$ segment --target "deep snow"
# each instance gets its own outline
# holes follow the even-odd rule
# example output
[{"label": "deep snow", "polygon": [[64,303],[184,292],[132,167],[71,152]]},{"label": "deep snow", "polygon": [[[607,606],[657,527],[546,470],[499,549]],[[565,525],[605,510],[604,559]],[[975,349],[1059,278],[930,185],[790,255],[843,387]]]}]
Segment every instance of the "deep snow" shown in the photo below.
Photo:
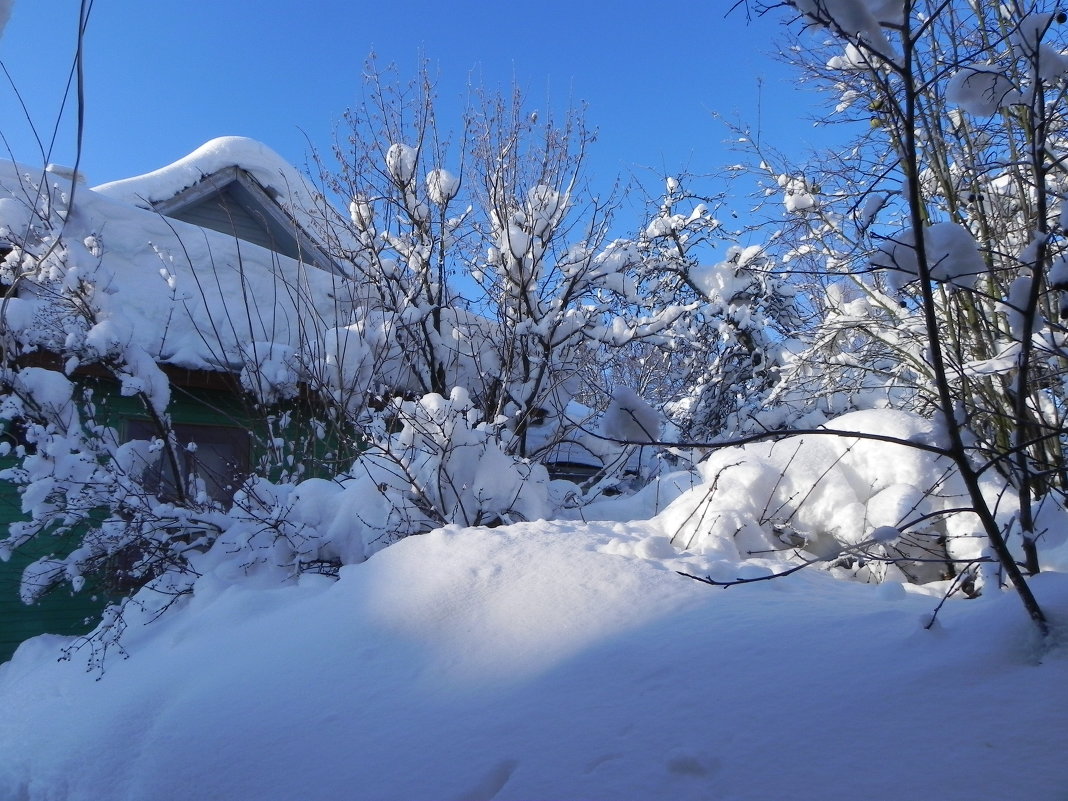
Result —
[{"label": "deep snow", "polygon": [[[1016,600],[1008,594],[946,604],[931,631],[923,627],[938,599],[933,589],[847,582],[812,569],[782,580],[720,590],[677,576],[675,569],[701,574],[708,558],[674,552],[659,520],[642,523],[528,523],[494,529],[448,529],[408,538],[343,571],[339,581],[306,576],[298,586],[258,587],[209,576],[186,607],[128,632],[129,660],[111,660],[101,678],[85,669],[84,654],[57,663],[58,638],[33,639],[0,669],[0,798],[63,801],[367,799],[913,799],[1064,799],[1068,793],[1067,657],[1063,645],[1041,648]],[[1035,589],[1061,631],[1068,606],[1068,580],[1053,572],[1036,578]]]}]

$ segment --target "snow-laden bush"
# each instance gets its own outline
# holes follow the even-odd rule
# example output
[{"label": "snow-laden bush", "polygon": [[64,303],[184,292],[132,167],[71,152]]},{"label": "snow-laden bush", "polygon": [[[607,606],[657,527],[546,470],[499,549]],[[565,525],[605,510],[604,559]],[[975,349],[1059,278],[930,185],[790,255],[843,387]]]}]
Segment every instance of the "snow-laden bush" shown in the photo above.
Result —
[{"label": "snow-laden bush", "polygon": [[[317,224],[332,254],[367,295],[355,320],[331,332],[325,351],[325,384],[330,392],[360,383],[379,398],[448,395],[456,385],[466,389],[481,420],[508,434],[506,450],[535,459],[552,451],[532,428],[547,416],[559,418],[584,387],[580,375],[638,343],[667,349],[689,337],[688,318],[695,305],[667,290],[650,291],[666,274],[659,252],[670,244],[649,247],[645,233],[632,239],[612,239],[620,197],[591,195],[583,179],[588,149],[596,137],[578,112],[530,114],[519,91],[509,96],[482,94],[463,120],[463,136],[451,138],[440,125],[432,81],[426,71],[405,88],[370,60],[366,98],[346,116],[341,137],[350,144],[317,161],[323,184],[339,197],[352,198],[347,215],[325,210]],[[683,232],[676,217],[655,229],[666,239],[673,224],[676,236],[715,227],[703,206]],[[617,380],[597,381],[580,402],[603,411]],[[562,427],[554,433],[561,442],[576,432]]]},{"label": "snow-laden bush", "polygon": [[[481,413],[465,389],[455,388],[447,399],[431,393],[416,401],[394,401],[390,426],[398,432],[378,437],[370,449],[358,458],[351,471],[352,480],[379,488],[393,512],[410,523],[391,532],[394,537],[446,524],[485,525],[544,518],[550,511],[547,502],[547,474],[544,467],[509,453],[508,442],[511,435],[503,428],[504,419],[488,423],[480,421]],[[391,535],[386,529],[380,535]]]},{"label": "snow-laden bush", "polygon": [[[731,560],[794,548],[826,564],[850,569],[866,580],[928,581],[956,576],[982,558],[986,540],[976,516],[958,511],[968,504],[967,492],[950,459],[920,448],[939,445],[945,437],[930,421],[898,410],[853,412],[827,421],[827,431],[862,433],[879,439],[815,433],[719,450],[698,466],[704,482],[678,499],[658,518],[677,546]],[[986,488],[993,501],[1001,488],[992,484]],[[1005,497],[1002,513],[1011,514],[1011,502]]]},{"label": "snow-laden bush", "polygon": [[291,579],[306,570],[333,572],[342,565],[361,562],[393,541],[446,525],[479,526],[542,519],[550,514],[546,468],[506,452],[497,426],[480,422],[466,390],[455,389],[448,399],[432,394],[415,401],[397,401],[382,416],[379,436],[356,459],[348,471],[332,479],[312,478],[295,483],[278,484],[261,477],[250,479],[235,497],[234,506],[222,524],[225,529],[206,556],[193,558],[198,571],[207,565],[239,567],[240,571]]},{"label": "snow-laden bush", "polygon": [[674,304],[687,310],[659,349],[639,342],[628,361],[610,361],[612,371],[659,399],[684,439],[717,439],[742,429],[749,415],[761,408],[783,365],[784,345],[802,323],[796,288],[788,275],[780,274],[763,245],[729,245],[718,258],[708,260],[717,238],[726,236],[707,199],[694,194],[688,177],[670,177],[663,196],[656,199],[654,215],[635,243],[643,258],[656,267],[642,286],[643,293],[664,305]]},{"label": "snow-laden bush", "polygon": [[[14,455],[17,464],[0,471],[0,478],[18,486],[24,518],[11,524],[6,538],[0,541],[0,557],[6,561],[16,549],[36,539],[66,542],[66,550],[40,558],[26,569],[21,582],[20,597],[28,605],[65,582],[77,593],[91,580],[123,593],[167,573],[182,574],[189,570],[187,555],[209,546],[217,533],[228,525],[223,509],[207,492],[204,476],[177,468],[179,448],[173,435],[120,442],[118,432],[97,414],[93,393],[58,371],[32,367],[0,373],[0,422],[19,421],[23,443],[4,455]],[[161,463],[172,465],[165,471],[175,478],[165,486],[152,486],[145,475]],[[78,539],[72,550],[71,537]]]}]

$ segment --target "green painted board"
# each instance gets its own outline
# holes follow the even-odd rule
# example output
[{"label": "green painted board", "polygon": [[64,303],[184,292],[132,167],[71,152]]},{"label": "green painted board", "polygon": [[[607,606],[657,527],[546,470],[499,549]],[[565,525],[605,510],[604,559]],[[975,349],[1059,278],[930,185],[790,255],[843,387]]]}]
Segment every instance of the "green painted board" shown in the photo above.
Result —
[{"label": "green painted board", "polygon": [[[94,589],[89,583],[78,593],[73,593],[68,585],[57,588],[32,605],[23,604],[19,596],[19,587],[24,569],[39,558],[54,555],[67,555],[78,543],[78,536],[60,538],[41,536],[16,551],[9,562],[0,562],[0,662],[6,661],[24,639],[44,633],[74,635],[87,633],[98,623],[100,614],[110,600],[118,600]],[[251,426],[244,404],[232,394],[214,390],[174,391],[169,411],[175,424],[240,426],[248,430]],[[98,405],[98,418],[122,431],[126,420],[147,419],[139,400],[108,391],[107,381],[95,380],[95,394]],[[8,524],[23,518],[16,486],[0,480],[0,529],[5,535]],[[14,458],[0,458],[0,469],[15,465]]]}]

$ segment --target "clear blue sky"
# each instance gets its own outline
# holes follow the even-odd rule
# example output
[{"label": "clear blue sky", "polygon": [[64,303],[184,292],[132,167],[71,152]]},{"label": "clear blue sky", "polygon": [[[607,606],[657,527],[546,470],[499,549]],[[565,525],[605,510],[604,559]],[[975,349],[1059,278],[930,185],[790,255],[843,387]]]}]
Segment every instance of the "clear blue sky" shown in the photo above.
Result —
[{"label": "clear blue sky", "polygon": [[[382,62],[397,62],[404,76],[414,75],[421,52],[438,72],[447,125],[457,124],[459,100],[472,72],[484,85],[506,87],[515,79],[536,106],[587,101],[589,123],[601,132],[590,166],[598,182],[647,167],[660,176],[685,168],[703,174],[740,159],[722,146],[729,133],[712,112],[762,125],[766,140],[792,150],[814,134],[808,118],[818,110],[812,93],[798,88],[795,77],[769,55],[783,30],[775,18],[747,20],[740,11],[724,17],[731,0],[664,6],[630,0],[604,3],[546,0],[540,4],[427,0],[396,3],[290,0],[95,0],[86,41],[86,126],[82,169],[91,185],[146,172],[176,160],[217,135],[245,135],[262,141],[299,166],[304,163],[309,143],[325,147],[342,112],[356,100],[364,58],[374,48]],[[12,18],[0,42],[0,58],[29,105],[34,122],[46,133],[54,124],[74,49],[78,4],[75,0],[16,0]],[[1,129],[18,161],[41,162],[10,90],[3,88]],[[67,114],[52,162],[72,163],[73,119]]]}]

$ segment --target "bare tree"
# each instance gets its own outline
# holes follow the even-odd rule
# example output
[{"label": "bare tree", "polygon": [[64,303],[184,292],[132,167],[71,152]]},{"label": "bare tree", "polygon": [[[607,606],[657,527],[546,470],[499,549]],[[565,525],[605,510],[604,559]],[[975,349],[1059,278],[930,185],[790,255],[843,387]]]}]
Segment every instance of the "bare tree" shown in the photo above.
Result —
[{"label": "bare tree", "polygon": [[[565,411],[579,389],[579,372],[591,348],[619,349],[641,341],[667,342],[690,311],[685,305],[641,292],[658,265],[637,241],[611,239],[617,199],[592,195],[582,173],[593,137],[577,109],[566,110],[558,120],[552,113],[531,111],[518,89],[505,96],[477,91],[456,135],[443,133],[435,110],[434,86],[424,70],[414,82],[402,86],[370,60],[364,102],[349,112],[334,149],[334,163],[319,160],[324,188],[349,206],[350,216],[328,215],[322,222],[323,234],[367,297],[356,316],[379,320],[378,354],[388,354],[374,374],[373,397],[447,395],[456,385],[467,390],[482,422],[501,426],[508,451],[520,457],[545,458],[555,439],[568,435]],[[529,437],[529,428],[549,418],[557,428],[553,437]],[[353,330],[352,349],[367,351],[368,334]]]}]

